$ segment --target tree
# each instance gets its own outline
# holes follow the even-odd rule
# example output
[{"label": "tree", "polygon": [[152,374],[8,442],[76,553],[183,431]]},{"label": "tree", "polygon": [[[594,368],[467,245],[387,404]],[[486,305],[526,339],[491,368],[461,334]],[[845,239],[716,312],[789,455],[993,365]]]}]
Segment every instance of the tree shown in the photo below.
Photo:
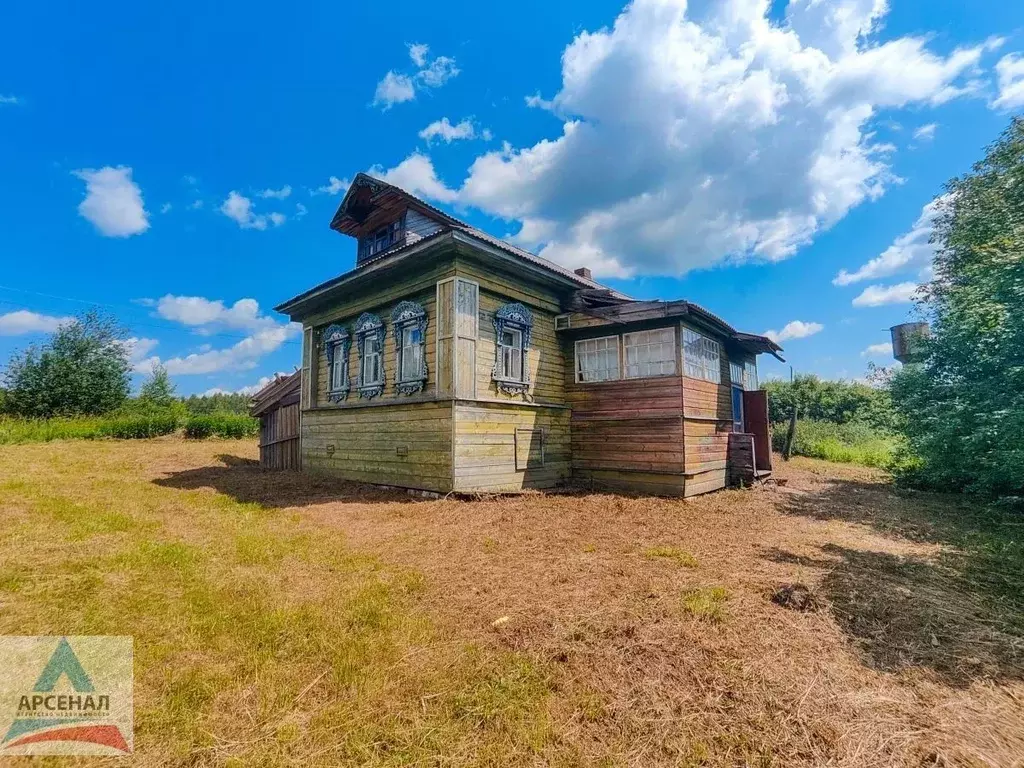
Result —
[{"label": "tree", "polygon": [[920,309],[931,324],[931,338],[924,343],[924,362],[907,366],[893,377],[891,391],[912,453],[904,478],[920,484],[947,489],[1013,494],[1024,493],[1024,121],[1017,117],[968,174],[947,183],[933,237],[937,246],[933,280],[923,288]]},{"label": "tree", "polygon": [[176,393],[176,387],[170,379],[165,367],[156,363],[153,368],[150,376],[143,384],[140,391],[140,400],[155,407],[164,408],[170,407],[177,400]]},{"label": "tree", "polygon": [[92,309],[55,331],[42,347],[33,345],[22,352],[15,352],[9,361],[4,378],[7,394],[5,407],[9,413],[25,417],[45,417],[101,414],[113,410],[123,403],[128,396],[130,367],[125,342],[126,330],[111,316]]},{"label": "tree", "polygon": [[891,430],[894,426],[894,416],[888,392],[882,388],[855,382],[824,380],[813,374],[798,374],[792,382],[780,380],[768,380],[763,383],[763,387],[768,393],[770,419],[774,424],[789,421],[795,407],[799,410],[799,418],[843,424],[853,422],[862,422],[876,429]]}]

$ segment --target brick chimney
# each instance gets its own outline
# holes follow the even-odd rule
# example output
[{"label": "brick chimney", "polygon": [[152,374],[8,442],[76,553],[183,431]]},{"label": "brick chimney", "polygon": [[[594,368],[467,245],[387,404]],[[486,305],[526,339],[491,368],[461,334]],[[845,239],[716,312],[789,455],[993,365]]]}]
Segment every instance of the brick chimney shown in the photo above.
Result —
[{"label": "brick chimney", "polygon": [[585,267],[575,268],[574,273],[577,275],[586,279],[592,279],[591,269]]}]

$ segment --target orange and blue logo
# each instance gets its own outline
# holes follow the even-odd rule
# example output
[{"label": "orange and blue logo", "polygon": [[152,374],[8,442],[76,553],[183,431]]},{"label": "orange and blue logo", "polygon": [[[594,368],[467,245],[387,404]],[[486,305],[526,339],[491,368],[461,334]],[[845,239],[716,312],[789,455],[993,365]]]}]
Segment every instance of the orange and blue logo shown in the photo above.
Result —
[{"label": "orange and blue logo", "polygon": [[[0,754],[74,754],[107,755],[131,753],[132,731],[131,692],[132,655],[131,638],[111,637],[46,638],[0,637],[0,663],[4,672],[0,684],[0,724],[4,718],[9,721],[0,744]],[[18,690],[18,677],[25,674],[47,649],[52,649],[31,690]]]}]

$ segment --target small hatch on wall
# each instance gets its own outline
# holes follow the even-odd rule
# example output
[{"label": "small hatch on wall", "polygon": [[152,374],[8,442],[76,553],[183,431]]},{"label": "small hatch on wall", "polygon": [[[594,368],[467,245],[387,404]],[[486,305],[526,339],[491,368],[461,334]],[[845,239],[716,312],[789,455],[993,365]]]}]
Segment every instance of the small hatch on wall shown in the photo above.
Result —
[{"label": "small hatch on wall", "polygon": [[570,328],[570,314],[560,314],[555,317],[555,330],[562,330]]},{"label": "small hatch on wall", "polygon": [[519,471],[544,467],[544,435],[542,429],[531,429],[524,428],[515,430],[515,469]]}]

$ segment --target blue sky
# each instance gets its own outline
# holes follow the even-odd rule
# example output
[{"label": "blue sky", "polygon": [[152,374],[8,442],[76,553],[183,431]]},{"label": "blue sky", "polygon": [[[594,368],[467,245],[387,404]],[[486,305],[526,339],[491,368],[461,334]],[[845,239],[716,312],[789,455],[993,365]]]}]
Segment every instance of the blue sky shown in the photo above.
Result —
[{"label": "blue sky", "polygon": [[[831,0],[683,2],[662,0],[543,3],[525,0],[508,7],[489,3],[315,3],[291,8],[269,3],[21,3],[5,9],[0,55],[0,360],[90,304],[105,305],[131,328],[139,374],[159,358],[184,393],[240,390],[299,363],[299,336],[270,307],[354,265],[355,243],[327,229],[345,179],[369,168],[478,226],[574,267],[589,265],[598,277],[638,298],[685,298],[702,304],[746,331],[777,331],[796,370],[832,377],[863,377],[868,360],[889,365],[887,328],[912,312],[909,293],[928,274],[928,205],[949,177],[966,171],[1024,104],[1024,5],[986,0]],[[762,377],[789,370],[762,357]]]}]

